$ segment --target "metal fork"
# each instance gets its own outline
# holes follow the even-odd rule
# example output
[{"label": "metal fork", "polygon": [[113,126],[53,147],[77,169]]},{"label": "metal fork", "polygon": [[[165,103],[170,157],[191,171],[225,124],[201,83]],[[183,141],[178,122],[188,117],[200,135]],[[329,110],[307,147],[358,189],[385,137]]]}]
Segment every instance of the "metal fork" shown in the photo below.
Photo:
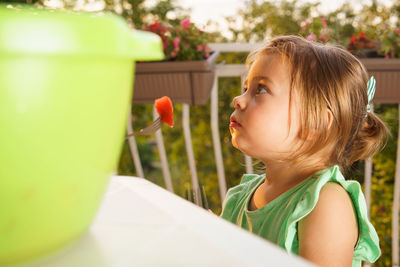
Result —
[{"label": "metal fork", "polygon": [[162,124],[161,119],[161,117],[158,117],[157,119],[153,121],[153,123],[145,128],[141,129],[140,131],[136,132],[129,133],[126,137],[126,139],[127,139],[132,136],[143,135],[149,135],[155,132],[160,128]]}]

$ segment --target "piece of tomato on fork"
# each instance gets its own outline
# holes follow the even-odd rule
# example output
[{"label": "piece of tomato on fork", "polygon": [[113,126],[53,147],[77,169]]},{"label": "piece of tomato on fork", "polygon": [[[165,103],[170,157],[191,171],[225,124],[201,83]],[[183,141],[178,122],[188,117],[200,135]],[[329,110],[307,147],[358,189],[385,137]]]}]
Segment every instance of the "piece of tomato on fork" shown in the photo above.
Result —
[{"label": "piece of tomato on fork", "polygon": [[174,125],[173,114],[173,107],[171,99],[167,96],[164,96],[155,100],[155,107],[158,114],[160,115],[161,121],[167,124],[171,127],[175,126]]}]

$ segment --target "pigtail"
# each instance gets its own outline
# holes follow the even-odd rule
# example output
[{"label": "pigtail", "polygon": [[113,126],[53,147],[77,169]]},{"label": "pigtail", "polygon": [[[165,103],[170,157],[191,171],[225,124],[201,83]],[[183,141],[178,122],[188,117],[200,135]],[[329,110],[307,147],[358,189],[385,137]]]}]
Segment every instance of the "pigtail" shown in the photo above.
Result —
[{"label": "pigtail", "polygon": [[372,112],[368,112],[367,116],[358,131],[357,136],[352,144],[349,144],[347,149],[347,156],[343,157],[346,161],[342,164],[349,167],[354,161],[366,159],[381,151],[386,144],[389,136],[390,136],[390,132],[385,124],[377,115]]}]

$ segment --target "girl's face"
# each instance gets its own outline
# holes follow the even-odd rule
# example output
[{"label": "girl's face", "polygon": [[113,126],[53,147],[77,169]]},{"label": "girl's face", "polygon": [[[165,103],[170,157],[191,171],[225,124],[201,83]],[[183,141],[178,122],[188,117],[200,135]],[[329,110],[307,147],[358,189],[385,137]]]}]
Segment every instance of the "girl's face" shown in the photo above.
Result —
[{"label": "girl's face", "polygon": [[[295,150],[295,143],[297,140],[297,134],[299,130],[299,118],[297,110],[296,99],[292,99],[291,112],[289,117],[290,95],[290,71],[288,66],[283,63],[280,55],[260,55],[252,65],[244,85],[243,93],[233,99],[233,103],[235,110],[231,116],[230,130],[232,137],[232,145],[249,156],[260,159],[265,163],[288,156]],[[292,98],[296,98],[295,93]]]}]

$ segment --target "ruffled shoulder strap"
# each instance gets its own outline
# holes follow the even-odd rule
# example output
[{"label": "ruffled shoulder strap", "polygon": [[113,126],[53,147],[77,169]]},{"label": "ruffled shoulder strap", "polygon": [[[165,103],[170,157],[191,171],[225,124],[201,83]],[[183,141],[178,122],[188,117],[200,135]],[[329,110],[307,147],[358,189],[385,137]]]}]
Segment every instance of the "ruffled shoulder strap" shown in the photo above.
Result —
[{"label": "ruffled shoulder strap", "polygon": [[242,177],[240,184],[246,183],[255,179],[257,179],[257,181],[262,178],[264,178],[265,175],[263,174],[264,175],[252,174],[244,174]]},{"label": "ruffled shoulder strap", "polygon": [[370,222],[367,215],[367,209],[364,195],[358,182],[353,180],[346,181],[340,171],[338,165],[319,172],[315,175],[317,178],[309,187],[302,196],[294,211],[288,219],[288,222],[285,231],[285,242],[284,247],[288,252],[298,254],[297,223],[306,216],[313,210],[317,203],[321,189],[327,182],[335,182],[341,185],[349,194],[352,200],[355,209],[357,213],[359,228],[359,238],[354,251],[353,259],[375,262],[380,257],[379,238],[374,228]]},{"label": "ruffled shoulder strap", "polygon": [[248,192],[249,188],[250,188],[259,183],[265,177],[264,175],[250,174],[244,174],[241,179],[241,183],[233,187],[228,190],[222,205],[223,208],[220,216],[224,218],[226,218],[230,217],[232,213],[235,209],[237,207],[237,203],[239,199],[243,198],[244,195]]},{"label": "ruffled shoulder strap", "polygon": [[[248,188],[253,186],[258,183],[259,183],[260,179],[263,179],[263,175],[251,174],[244,174],[241,179],[241,183],[229,189],[226,195],[225,202],[229,200],[233,204],[234,200],[238,199],[244,194],[247,192]],[[225,206],[225,203],[222,205]]]}]

